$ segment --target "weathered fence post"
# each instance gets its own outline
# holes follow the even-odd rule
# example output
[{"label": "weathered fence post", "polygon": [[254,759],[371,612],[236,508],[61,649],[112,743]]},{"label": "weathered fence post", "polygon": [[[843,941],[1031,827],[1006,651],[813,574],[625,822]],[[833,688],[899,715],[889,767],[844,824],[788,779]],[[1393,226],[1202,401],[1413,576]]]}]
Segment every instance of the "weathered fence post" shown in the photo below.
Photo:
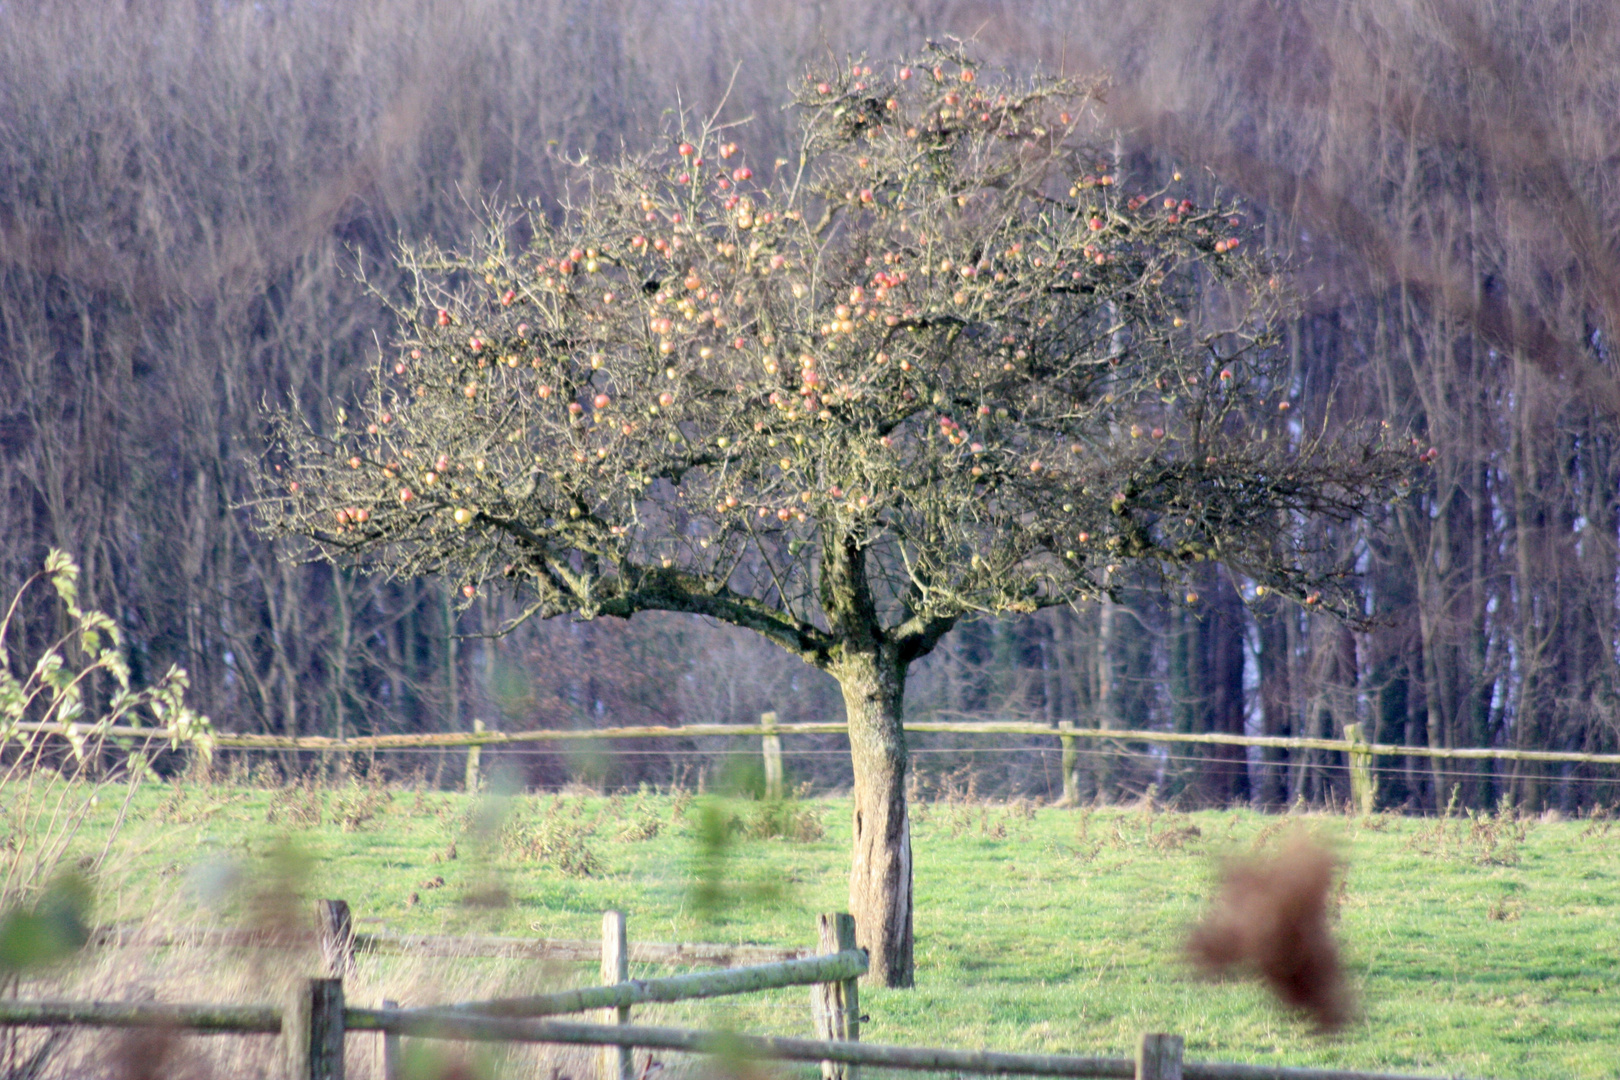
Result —
[{"label": "weathered fence post", "polygon": [[[384,1080],[403,1080],[403,1059],[400,1035],[390,1031],[383,1034],[382,1043],[382,1071]],[[384,999],[381,1006],[385,1009],[398,1009],[399,1003],[392,999]]]},{"label": "weathered fence post", "polygon": [[1137,1050],[1135,1080],[1182,1080],[1184,1040],[1181,1036],[1161,1033],[1144,1033],[1140,1038]]},{"label": "weathered fence post", "polygon": [[[464,778],[464,791],[469,795],[478,793],[480,782],[480,772],[481,744],[474,743],[468,747]],[[486,729],[483,720],[475,720],[473,724],[474,733],[482,733]]]},{"label": "weathered fence post", "polygon": [[[1376,788],[1372,770],[1373,756],[1369,750],[1351,749],[1348,753],[1352,800],[1362,815],[1370,815],[1375,809]],[[1363,746],[1368,745],[1360,723],[1345,725],[1345,738],[1349,743]]]},{"label": "weathered fence post", "polygon": [[353,975],[356,971],[355,958],[355,942],[350,909],[345,900],[328,900],[317,901],[316,919],[320,951],[328,975],[339,979]]},{"label": "weathered fence post", "polygon": [[[818,984],[812,987],[812,1010],[815,1021],[817,1037],[824,1040],[858,1041],[860,1017],[858,995],[858,980],[854,978],[840,982]],[[824,955],[857,949],[854,918],[846,913],[820,914],[818,921],[818,953]],[[857,1066],[824,1060],[821,1067],[824,1080],[857,1080]]]},{"label": "weathered fence post", "polygon": [[765,798],[769,800],[780,800],[784,798],[784,776],[780,735],[774,733],[778,720],[777,712],[772,711],[762,713],[761,722],[766,731],[762,738]]},{"label": "weathered fence post", "polygon": [[[627,929],[626,918],[622,911],[607,911],[603,917],[601,978],[603,985],[614,985],[628,981],[629,977]],[[633,1049],[625,1046],[605,1046],[600,1049],[599,1080],[631,1080],[633,1073]],[[629,1006],[605,1010],[604,1023],[628,1024],[630,1016]]]},{"label": "weathered fence post", "polygon": [[[1080,801],[1079,792],[1078,761],[1075,736],[1060,734],[1062,782],[1062,792],[1061,805],[1068,807],[1078,806]],[[1073,730],[1075,722],[1066,720],[1058,723],[1060,731],[1064,729]]]},{"label": "weathered fence post", "polygon": [[284,1013],[282,1031],[290,1080],[344,1080],[344,995],[342,979],[308,979],[298,988]]}]

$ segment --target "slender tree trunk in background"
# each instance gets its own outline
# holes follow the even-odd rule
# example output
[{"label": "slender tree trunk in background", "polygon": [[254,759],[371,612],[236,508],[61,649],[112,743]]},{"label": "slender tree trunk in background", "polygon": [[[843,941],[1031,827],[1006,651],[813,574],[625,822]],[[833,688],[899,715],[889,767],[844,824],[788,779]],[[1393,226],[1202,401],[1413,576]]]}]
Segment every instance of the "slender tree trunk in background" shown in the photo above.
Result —
[{"label": "slender tree trunk in background", "polygon": [[853,772],[853,845],[849,908],[856,921],[857,942],[869,952],[868,982],[885,987],[913,986],[913,921],[911,840],[905,790],[908,757],[902,724],[905,669],[892,645],[882,645],[868,652],[850,650],[827,669],[840,684],[845,702]]},{"label": "slender tree trunk in background", "polygon": [[[1332,628],[1335,650],[1332,671],[1331,688],[1334,711],[1333,723],[1328,729],[1328,737],[1343,739],[1345,726],[1363,721],[1363,711],[1361,707],[1360,663],[1357,636],[1348,626],[1341,624]],[[1335,763],[1346,768],[1330,770],[1324,778],[1328,786],[1335,789],[1335,795],[1348,803],[1353,795],[1348,776],[1349,757],[1334,754]]]},{"label": "slender tree trunk in background", "polygon": [[[1494,686],[1489,670],[1490,619],[1488,609],[1492,591],[1489,587],[1487,557],[1488,547],[1496,543],[1495,530],[1490,518],[1492,509],[1487,491],[1487,468],[1484,460],[1470,463],[1467,473],[1468,485],[1467,523],[1469,531],[1469,596],[1470,608],[1469,639],[1466,653],[1465,738],[1470,746],[1490,746],[1490,709]],[[1471,805],[1489,807],[1496,802],[1490,762],[1483,761],[1471,766],[1473,776]]]},{"label": "slender tree trunk in background", "polygon": [[[1539,511],[1534,505],[1537,467],[1532,457],[1535,440],[1533,407],[1527,399],[1528,379],[1523,362],[1514,364],[1514,392],[1519,405],[1509,449],[1509,467],[1512,480],[1515,533],[1515,572],[1513,584],[1515,598],[1518,664],[1520,668],[1514,744],[1518,750],[1537,746],[1540,705],[1538,698],[1544,645],[1540,615],[1551,598],[1536,595],[1536,549],[1546,536],[1538,524]],[[1516,804],[1533,811],[1539,798],[1534,775],[1535,765],[1516,761],[1512,766],[1510,782]]]},{"label": "slender tree trunk in background", "polygon": [[[1168,640],[1169,647],[1167,680],[1172,728],[1177,733],[1196,733],[1200,731],[1200,681],[1196,677],[1200,656],[1199,626],[1196,617],[1184,608],[1172,607],[1169,616]],[[1191,797],[1197,802],[1203,801],[1198,782],[1197,761],[1201,748],[1194,743],[1168,747],[1171,763],[1166,770],[1166,795],[1176,795],[1191,787]]]},{"label": "slender tree trunk in background", "polygon": [[345,716],[348,696],[349,668],[353,628],[351,586],[346,570],[335,566],[332,571],[332,584],[337,611],[336,616],[337,625],[333,664],[335,673],[331,686],[334,736],[341,741],[346,735]]},{"label": "slender tree trunk in background", "polygon": [[[1260,646],[1259,653],[1260,696],[1262,735],[1272,737],[1294,735],[1292,716],[1293,699],[1290,678],[1290,659],[1287,653],[1288,634],[1285,622],[1294,613],[1273,601],[1257,620]],[[1275,807],[1285,803],[1288,797],[1286,771],[1288,753],[1280,748],[1266,747],[1261,750],[1258,799],[1262,806]]]},{"label": "slender tree trunk in background", "polygon": [[[1209,643],[1209,717],[1212,731],[1242,736],[1247,732],[1244,686],[1245,651],[1247,646],[1245,605],[1224,570],[1212,570],[1208,581],[1213,612],[1204,624]],[[1211,788],[1220,806],[1249,802],[1252,794],[1246,747],[1217,745],[1210,748]]]},{"label": "slender tree trunk in background", "polygon": [[[1302,669],[1301,656],[1303,645],[1300,613],[1290,606],[1279,602],[1282,629],[1280,662],[1285,666],[1288,692],[1287,705],[1289,727],[1288,734],[1299,737],[1306,734],[1305,711],[1308,706],[1304,695],[1305,675]],[[1305,771],[1306,751],[1286,751],[1283,797],[1290,805],[1302,796]]]},{"label": "slender tree trunk in background", "polygon": [[[1115,663],[1118,616],[1115,603],[1104,597],[1098,603],[1095,661],[1095,704],[1097,726],[1106,730],[1120,729],[1119,699]],[[1105,803],[1113,799],[1112,754],[1116,744],[1104,741],[1098,748],[1101,752],[1095,756],[1095,780],[1097,796]]]},{"label": "slender tree trunk in background", "polygon": [[[1448,746],[1445,710],[1445,688],[1442,681],[1438,656],[1440,648],[1434,623],[1439,616],[1437,591],[1431,587],[1426,589],[1420,585],[1420,595],[1424,597],[1419,607],[1421,642],[1423,659],[1426,711],[1427,745],[1438,748]],[[1433,793],[1433,809],[1438,814],[1445,809],[1449,791],[1442,758],[1430,758]],[[1425,565],[1420,570],[1420,584],[1432,580],[1433,569]]]},{"label": "slender tree trunk in background", "polygon": [[457,620],[452,592],[445,590],[442,596],[445,636],[445,662],[444,673],[446,692],[446,719],[449,731],[461,731],[462,727],[457,630]]}]

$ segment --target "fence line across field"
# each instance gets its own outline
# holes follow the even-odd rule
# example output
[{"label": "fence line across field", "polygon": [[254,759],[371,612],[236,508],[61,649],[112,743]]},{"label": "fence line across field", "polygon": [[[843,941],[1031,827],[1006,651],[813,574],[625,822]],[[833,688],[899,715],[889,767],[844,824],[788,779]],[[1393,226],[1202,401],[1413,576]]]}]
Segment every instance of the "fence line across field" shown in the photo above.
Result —
[{"label": "fence line across field", "polygon": [[[1184,1061],[1182,1037],[1157,1033],[1142,1034],[1133,1059],[896,1046],[860,1042],[859,977],[868,971],[867,952],[856,947],[854,919],[844,913],[822,914],[817,921],[818,945],[802,958],[719,971],[643,980],[630,980],[628,965],[637,950],[628,941],[623,912],[604,912],[601,942],[544,942],[540,945],[593,946],[568,958],[601,960],[602,985],[550,994],[413,1008],[385,999],[377,1009],[353,1008],[345,1000],[343,978],[356,972],[356,953],[381,943],[382,937],[356,934],[346,901],[318,901],[314,935],[328,977],[303,980],[287,1006],[0,999],[0,1026],[148,1028],[204,1034],[280,1034],[289,1076],[297,1080],[342,1080],[348,1032],[382,1033],[381,1055],[387,1080],[402,1077],[400,1038],[599,1046],[598,1080],[633,1080],[632,1048],[715,1055],[732,1059],[819,1062],[824,1080],[858,1080],[858,1067],[1000,1075],[1119,1078],[1123,1080],[1433,1080],[1427,1077],[1379,1072]],[[647,1002],[680,1001],[806,984],[811,987],[816,1039],[632,1025],[630,1007]],[[658,959],[676,963],[729,947],[686,944],[651,946]],[[542,1017],[565,1012],[598,1012],[604,1023],[557,1021]],[[134,936],[103,932],[94,939],[103,946],[148,943]],[[238,936],[232,944],[288,944],[263,933]],[[176,939],[193,944],[224,942],[218,930]],[[458,955],[470,955],[481,944],[494,939],[469,938]],[[401,937],[395,943],[452,941]],[[802,951],[749,946],[778,953]]]},{"label": "fence line across field", "polygon": [[152,1028],[210,1034],[281,1034],[292,1059],[289,1074],[299,1080],[343,1080],[343,1049],[348,1031],[380,1032],[388,1039],[403,1036],[443,1040],[521,1042],[655,1049],[759,1060],[818,1062],[903,1070],[1135,1080],[1437,1080],[1425,1075],[1184,1060],[1182,1037],[1155,1033],[1141,1035],[1135,1059],[896,1046],[840,1040],[762,1036],[673,1028],[443,1014],[443,1010],[367,1009],[346,1006],[341,979],[310,979],[303,989],[304,1002],[289,1010],[269,1006],[158,1005],[118,1002],[0,1001],[0,1026]]},{"label": "fence line across field", "polygon": [[[215,748],[237,750],[280,750],[351,754],[396,749],[448,749],[541,743],[653,738],[760,737],[848,733],[843,722],[794,722],[775,724],[696,724],[680,726],[633,726],[591,729],[553,729],[507,732],[489,730],[362,736],[340,739],[324,736],[288,736],[216,732],[207,736]],[[1620,766],[1620,754],[1523,750],[1487,747],[1443,748],[1308,737],[1260,736],[1052,726],[1040,723],[1008,721],[960,722],[905,722],[906,733],[965,735],[1000,734],[1174,744],[1179,743],[1286,749],[1301,749],[1383,756],[1410,756],[1445,759],[1583,763]],[[94,733],[109,738],[171,739],[165,729],[114,726]],[[72,725],[19,723],[13,729],[20,732],[67,736]],[[92,733],[89,726],[79,725],[71,732],[75,737]]]}]

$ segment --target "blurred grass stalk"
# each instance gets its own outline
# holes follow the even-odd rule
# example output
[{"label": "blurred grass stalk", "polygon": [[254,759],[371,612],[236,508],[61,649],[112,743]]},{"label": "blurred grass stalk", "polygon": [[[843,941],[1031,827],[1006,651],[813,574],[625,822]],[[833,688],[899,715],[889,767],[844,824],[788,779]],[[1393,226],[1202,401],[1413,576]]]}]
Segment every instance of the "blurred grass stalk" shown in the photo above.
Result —
[{"label": "blurred grass stalk", "polygon": [[[185,739],[205,761],[212,752],[209,721],[184,705],[188,674],[175,665],[149,687],[133,689],[122,637],[115,622],[101,611],[81,607],[78,600],[79,567],[66,553],[52,549],[42,568],[18,588],[0,621],[0,826],[5,832],[0,841],[0,907],[11,910],[37,897],[56,878],[83,825],[104,796],[122,799],[98,854],[82,856],[72,869],[91,876],[101,867],[118,836],[136,789],[150,770],[154,746],[166,731],[172,749]],[[61,630],[36,658],[14,657],[7,645],[8,634],[23,617],[55,620]],[[142,728],[148,716],[156,730],[148,737],[119,736],[108,746],[110,728]],[[24,723],[56,726],[63,739],[41,730],[20,730]],[[41,582],[49,583],[55,598],[30,595]]]}]

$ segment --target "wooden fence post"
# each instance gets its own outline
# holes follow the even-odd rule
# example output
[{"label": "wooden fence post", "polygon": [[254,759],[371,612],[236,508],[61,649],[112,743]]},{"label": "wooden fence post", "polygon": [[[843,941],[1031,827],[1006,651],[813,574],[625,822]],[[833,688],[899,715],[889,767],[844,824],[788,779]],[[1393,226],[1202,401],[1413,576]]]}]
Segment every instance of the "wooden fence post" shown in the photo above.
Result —
[{"label": "wooden fence post", "polygon": [[[384,1032],[382,1042],[382,1071],[384,1080],[403,1080],[403,1061],[401,1039],[399,1035],[393,1032]],[[381,1006],[385,1009],[397,1009],[399,1003],[392,999],[384,999]]]},{"label": "wooden fence post", "polygon": [[317,901],[316,917],[320,951],[327,974],[331,977],[341,979],[356,974],[355,942],[350,909],[345,900],[327,900]]},{"label": "wooden fence post", "polygon": [[[1078,806],[1080,801],[1079,792],[1078,759],[1075,736],[1060,734],[1062,782],[1062,792],[1061,805],[1067,807]],[[1060,731],[1064,729],[1073,730],[1075,723],[1071,720],[1065,720],[1058,723]]]},{"label": "wooden fence post", "polygon": [[[841,982],[818,984],[812,987],[812,1009],[818,1039],[858,1042],[860,1017],[857,978]],[[818,954],[831,954],[857,948],[854,918],[846,913],[820,914],[818,918]],[[857,1066],[823,1060],[821,1067],[824,1080],[857,1080]]]},{"label": "wooden fence post", "polygon": [[289,1080],[344,1080],[344,995],[342,979],[308,979],[298,988],[284,1013],[283,1034]]},{"label": "wooden fence post", "polygon": [[1181,1036],[1157,1033],[1144,1033],[1139,1040],[1136,1057],[1135,1080],[1182,1080],[1184,1040]]},{"label": "wooden fence post", "polygon": [[[480,784],[480,769],[481,747],[478,743],[468,746],[464,778],[464,791],[470,795],[478,792]],[[483,720],[475,720],[473,724],[474,733],[482,733],[486,729]]]},{"label": "wooden fence post", "polygon": [[774,733],[778,720],[777,712],[772,711],[762,713],[761,722],[766,731],[762,738],[762,743],[764,770],[764,788],[765,798],[769,800],[780,800],[784,798],[784,776],[780,735]]},{"label": "wooden fence post", "polygon": [[[1367,750],[1351,749],[1348,753],[1352,801],[1363,815],[1371,815],[1375,809],[1376,789],[1372,767],[1373,755]],[[1345,738],[1348,743],[1365,746],[1367,742],[1363,735],[1362,726],[1358,723],[1345,725]]]},{"label": "wooden fence post", "polygon": [[[625,913],[618,911],[607,911],[603,917],[601,978],[603,985],[615,985],[629,980],[627,927]],[[601,1048],[598,1071],[599,1080],[631,1080],[633,1073],[633,1049],[625,1046],[605,1046]],[[605,1010],[604,1023],[628,1024],[630,1016],[629,1006]]]}]

